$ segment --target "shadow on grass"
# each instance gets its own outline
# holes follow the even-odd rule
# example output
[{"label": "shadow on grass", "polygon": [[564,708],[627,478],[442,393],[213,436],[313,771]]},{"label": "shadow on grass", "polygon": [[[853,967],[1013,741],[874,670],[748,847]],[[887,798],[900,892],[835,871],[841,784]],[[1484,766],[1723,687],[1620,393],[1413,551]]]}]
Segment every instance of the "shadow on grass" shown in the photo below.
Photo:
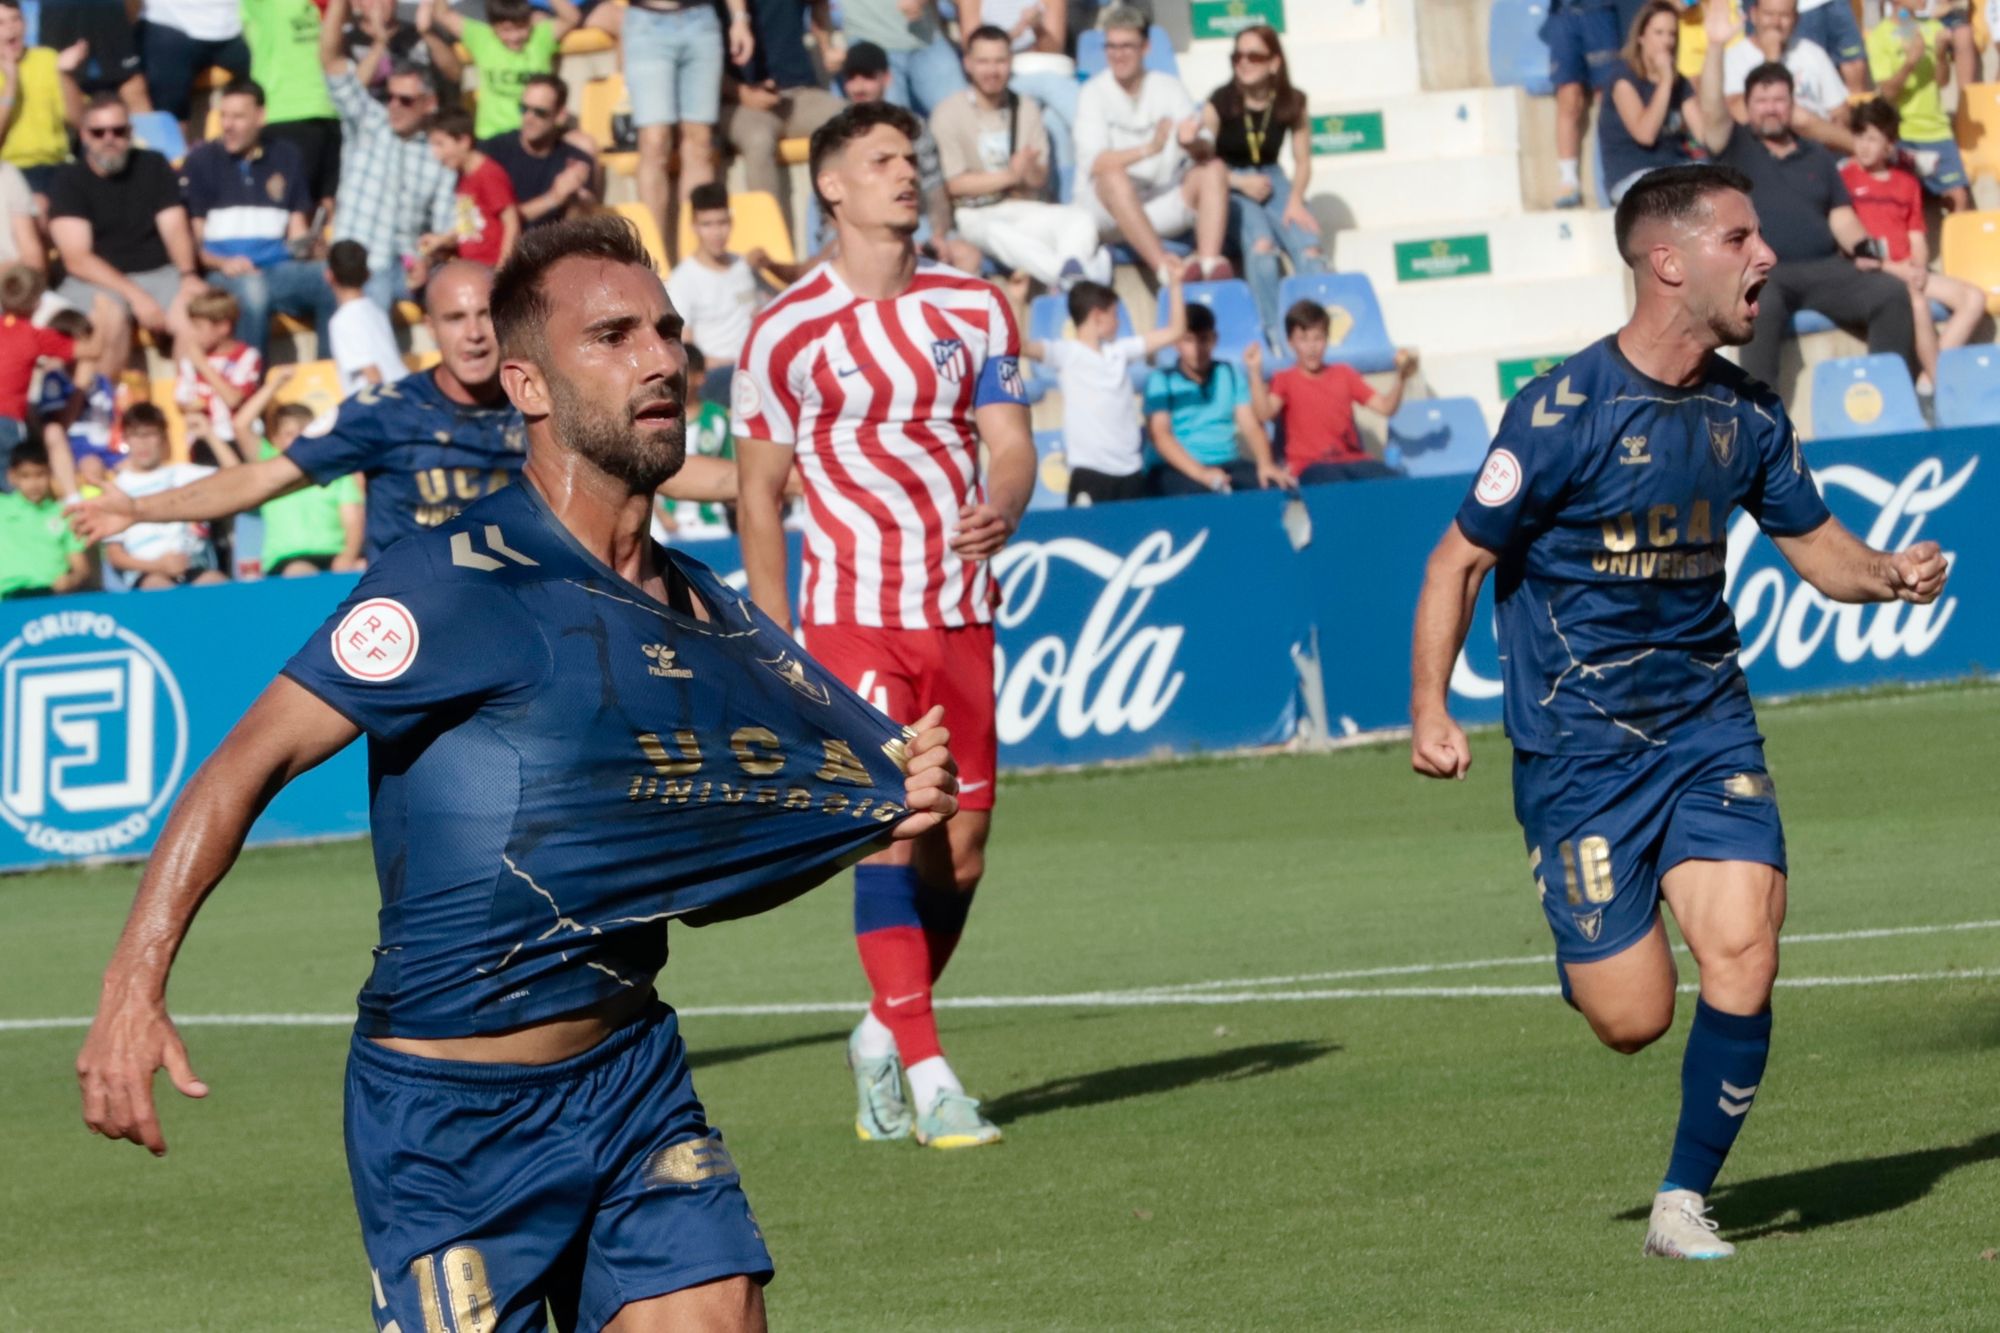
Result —
[{"label": "shadow on grass", "polygon": [[791,1036],[763,1042],[704,1048],[692,1046],[688,1048],[687,1057],[690,1067],[697,1070],[788,1050],[846,1041],[850,1028],[844,1028]]},{"label": "shadow on grass", "polygon": [[[2000,1160],[2000,1131],[1960,1144],[1835,1163],[1756,1179],[1720,1188],[1709,1200],[1729,1239],[1752,1240],[1777,1233],[1798,1233],[1899,1210],[1925,1197],[1945,1175],[1962,1168]],[[1650,1205],[1619,1214],[1620,1220],[1642,1220],[1649,1216]]]},{"label": "shadow on grass", "polygon": [[1169,1092],[1204,1083],[1256,1077],[1300,1066],[1342,1049],[1336,1042],[1293,1041],[1242,1046],[1207,1054],[1116,1067],[1060,1079],[1005,1094],[985,1104],[985,1111],[995,1122],[1009,1122],[1044,1113],[1108,1103]]}]

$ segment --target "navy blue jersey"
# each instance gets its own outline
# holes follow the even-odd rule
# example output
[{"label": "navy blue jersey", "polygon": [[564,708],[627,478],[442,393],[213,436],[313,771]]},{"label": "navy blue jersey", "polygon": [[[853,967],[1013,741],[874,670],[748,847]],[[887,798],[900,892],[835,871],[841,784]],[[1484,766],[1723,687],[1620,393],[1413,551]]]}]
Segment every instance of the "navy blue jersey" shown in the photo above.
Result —
[{"label": "navy blue jersey", "polygon": [[504,400],[493,408],[456,403],[443,394],[433,374],[424,372],[391,385],[362,389],[341,404],[329,430],[299,438],[285,454],[320,486],[358,471],[367,478],[365,555],[372,561],[399,539],[446,522],[471,503],[507,485],[525,464],[525,429],[520,413]]},{"label": "navy blue jersey", "polygon": [[652,599],[588,554],[526,484],[482,500],[457,519],[392,548],[283,670],[368,734],[373,845],[382,898],[376,966],[360,997],[360,1033],[441,1038],[503,1030],[576,1010],[651,981],[666,959],[666,919],[712,920],[762,909],[803,891],[865,852],[902,815],[904,732],[810,660],[787,635],[693,559],[665,552],[672,583],[691,590],[715,617],[707,623]]},{"label": "navy blue jersey", "polygon": [[1457,525],[1471,541],[1498,554],[1496,601],[1508,733],[1518,749],[1545,754],[1603,754],[1665,745],[1678,729],[1700,722],[1706,739],[1722,746],[1758,738],[1746,683],[1736,658],[1740,643],[1725,595],[1725,538],[1731,510],[1740,505],[1775,537],[1808,533],[1831,517],[1803,461],[1795,431],[1775,393],[1723,359],[1710,357],[1704,383],[1690,389],[1667,386],[1640,373],[1608,337],[1524,387],[1510,403],[1482,471],[1457,514]]}]

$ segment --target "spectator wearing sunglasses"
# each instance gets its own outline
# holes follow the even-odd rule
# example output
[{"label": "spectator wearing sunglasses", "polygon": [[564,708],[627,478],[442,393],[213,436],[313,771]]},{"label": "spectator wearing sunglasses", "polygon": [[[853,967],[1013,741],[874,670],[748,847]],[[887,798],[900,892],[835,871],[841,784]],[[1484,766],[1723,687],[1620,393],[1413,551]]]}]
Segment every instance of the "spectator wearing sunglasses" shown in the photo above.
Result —
[{"label": "spectator wearing sunglasses", "polygon": [[160,154],[134,147],[130,112],[115,93],[99,93],[88,102],[81,119],[82,158],[60,168],[49,184],[50,231],[68,274],[57,295],[79,309],[103,313],[105,366],[115,375],[129,360],[134,324],[160,337],[182,326],[186,301],[203,288],[194,239],[174,170]]},{"label": "spectator wearing sunglasses", "polygon": [[502,169],[511,182],[524,227],[530,229],[589,211],[597,204],[596,158],[565,136],[566,83],[556,75],[542,74],[530,78],[521,92],[521,126],[517,130],[480,141],[478,150]]}]

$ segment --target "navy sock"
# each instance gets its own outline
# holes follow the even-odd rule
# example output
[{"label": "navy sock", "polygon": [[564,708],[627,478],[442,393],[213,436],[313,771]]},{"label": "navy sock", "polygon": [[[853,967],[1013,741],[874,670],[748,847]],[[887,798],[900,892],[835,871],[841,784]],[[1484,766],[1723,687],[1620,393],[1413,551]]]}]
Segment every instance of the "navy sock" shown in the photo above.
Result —
[{"label": "navy sock", "polygon": [[1682,1104],[1676,1135],[1662,1190],[1686,1189],[1707,1196],[1741,1128],[1763,1075],[1769,1052],[1772,1016],[1769,1010],[1753,1015],[1733,1015],[1714,1009],[1699,997],[1682,1067]]},{"label": "navy sock", "polygon": [[857,936],[895,927],[922,927],[919,910],[920,884],[914,869],[909,865],[863,864],[856,867],[854,890],[854,929]]}]

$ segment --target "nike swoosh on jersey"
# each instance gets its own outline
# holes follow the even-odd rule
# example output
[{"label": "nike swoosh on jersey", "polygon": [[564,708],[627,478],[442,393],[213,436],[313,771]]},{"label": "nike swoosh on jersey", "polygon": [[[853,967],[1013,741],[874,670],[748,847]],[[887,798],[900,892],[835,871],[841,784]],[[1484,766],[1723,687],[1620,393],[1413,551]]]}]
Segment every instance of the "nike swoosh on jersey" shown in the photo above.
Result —
[{"label": "nike swoosh on jersey", "polygon": [[886,997],[884,1002],[887,1007],[894,1008],[914,1001],[922,997],[925,992],[917,992],[895,997]]},{"label": "nike swoosh on jersey", "polygon": [[962,782],[960,786],[960,794],[971,794],[991,785],[990,780]]}]

